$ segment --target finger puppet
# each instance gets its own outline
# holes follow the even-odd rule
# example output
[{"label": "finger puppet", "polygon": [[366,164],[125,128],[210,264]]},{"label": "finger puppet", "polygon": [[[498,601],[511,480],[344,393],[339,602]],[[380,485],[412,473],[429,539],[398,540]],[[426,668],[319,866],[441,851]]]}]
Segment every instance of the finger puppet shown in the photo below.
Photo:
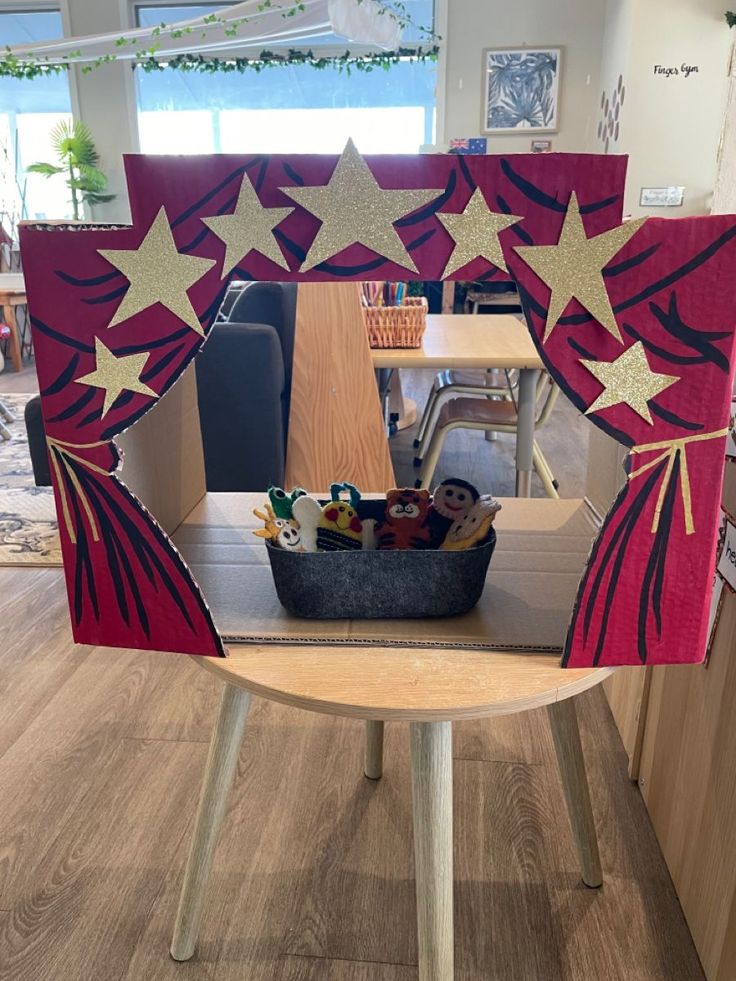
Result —
[{"label": "finger puppet", "polygon": [[438,547],[445,537],[451,525],[466,513],[479,498],[479,493],[473,485],[459,478],[451,478],[441,482],[435,489],[433,493],[429,516],[429,524],[432,534],[432,541],[433,547]]},{"label": "finger puppet", "polygon": [[298,522],[302,548],[306,552],[313,553],[318,551],[317,541],[318,527],[322,517],[322,507],[317,501],[303,494],[293,501],[293,519]]},{"label": "finger puppet", "polygon": [[260,520],[264,522],[264,528],[254,530],[253,534],[258,537],[261,537],[275,544],[285,524],[284,520],[277,517],[269,502],[264,505],[265,513],[257,509],[253,509],[253,514]]},{"label": "finger puppet", "polygon": [[372,518],[365,518],[360,520],[362,521],[362,550],[376,550],[377,546],[376,533],[376,527],[378,522]]},{"label": "finger puppet", "polygon": [[293,517],[293,505],[296,499],[307,494],[302,488],[294,488],[289,495],[283,488],[273,486],[269,488],[268,494],[272,508],[277,518],[288,520]]},{"label": "finger puppet", "polygon": [[302,541],[300,526],[296,520],[292,519],[285,522],[277,537],[275,544],[286,550],[302,553],[306,551]]},{"label": "finger puppet", "polygon": [[469,549],[484,543],[489,533],[496,514],[502,506],[490,495],[484,495],[477,499],[470,510],[452,524],[439,549],[449,551],[459,551]]},{"label": "finger puppet", "polygon": [[376,528],[377,549],[382,550],[393,550],[397,549],[410,550],[430,548],[431,534],[428,522],[430,503],[429,492],[425,489],[408,489],[392,489],[387,492],[384,520]]},{"label": "finger puppet", "polygon": [[323,507],[321,520],[317,532],[317,543],[319,551],[360,550],[362,546],[362,524],[355,510],[345,501],[329,502]]},{"label": "finger puppet", "polygon": [[348,492],[350,504],[353,509],[357,511],[359,505],[361,501],[361,494],[357,487],[351,483],[346,481],[341,483],[333,482],[330,487],[330,492],[332,501],[336,501],[340,499],[340,495],[343,490]]}]

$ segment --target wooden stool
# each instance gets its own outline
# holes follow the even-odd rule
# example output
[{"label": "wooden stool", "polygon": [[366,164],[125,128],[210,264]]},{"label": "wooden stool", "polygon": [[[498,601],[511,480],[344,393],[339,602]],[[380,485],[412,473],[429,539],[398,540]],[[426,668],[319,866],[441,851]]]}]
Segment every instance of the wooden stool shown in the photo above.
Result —
[{"label": "wooden stool", "polygon": [[171,946],[172,957],[180,962],[193,956],[218,835],[234,775],[252,693],[303,709],[366,720],[365,775],[373,780],[381,777],[384,721],[410,721],[419,961],[419,981],[453,981],[452,760],[451,721],[521,712],[546,704],[584,883],[594,888],[602,884],[601,868],[573,696],[603,681],[612,669],[560,669],[556,657],[541,654],[417,648],[255,645],[232,648],[229,659],[198,658],[196,662],[225,681],[219,717],[215,723]]},{"label": "wooden stool", "polygon": [[3,311],[4,322],[10,332],[8,341],[10,358],[16,372],[22,371],[22,356],[20,334],[15,313],[16,306],[25,305],[26,299],[24,294],[15,295],[8,293],[0,293],[0,305]]}]

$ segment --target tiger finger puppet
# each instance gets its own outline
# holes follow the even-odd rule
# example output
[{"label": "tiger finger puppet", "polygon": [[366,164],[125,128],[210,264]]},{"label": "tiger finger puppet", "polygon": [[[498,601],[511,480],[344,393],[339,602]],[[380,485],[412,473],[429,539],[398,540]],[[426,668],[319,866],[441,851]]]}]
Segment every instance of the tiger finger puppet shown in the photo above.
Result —
[{"label": "tiger finger puppet", "polygon": [[444,540],[440,546],[440,550],[451,551],[462,551],[485,543],[496,515],[502,506],[490,495],[483,495],[478,498],[470,509],[452,524]]},{"label": "tiger finger puppet", "polygon": [[473,506],[479,498],[479,493],[473,485],[459,478],[451,478],[441,482],[434,490],[429,515],[429,525],[432,535],[432,541],[433,547],[438,547],[444,540],[452,524],[465,515]]},{"label": "tiger finger puppet", "polygon": [[430,498],[428,490],[406,489],[392,489],[387,492],[384,518],[375,528],[375,537],[378,550],[407,550],[428,549],[431,544],[431,533],[428,521]]}]

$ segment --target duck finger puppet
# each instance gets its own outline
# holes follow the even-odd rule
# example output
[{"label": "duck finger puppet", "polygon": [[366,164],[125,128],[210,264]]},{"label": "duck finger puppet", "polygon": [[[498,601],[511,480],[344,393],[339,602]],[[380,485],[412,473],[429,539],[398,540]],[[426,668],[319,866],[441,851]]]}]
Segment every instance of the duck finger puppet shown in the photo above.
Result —
[{"label": "duck finger puppet", "polygon": [[294,488],[290,494],[281,488],[273,486],[268,489],[268,494],[271,506],[276,517],[281,519],[288,520],[293,517],[293,503],[300,497],[307,493],[301,488]]},{"label": "duck finger puppet", "polygon": [[[360,550],[362,546],[362,523],[352,502],[356,504],[360,499],[359,492],[351,484],[331,484],[332,500],[323,506],[322,514],[317,531],[317,546],[319,551]],[[350,492],[351,503],[341,500],[339,495],[344,488]]]},{"label": "duck finger puppet", "polygon": [[389,489],[386,498],[386,507],[384,517],[374,531],[378,550],[413,550],[430,548],[431,534],[428,522],[430,503],[430,496],[427,490],[407,489]]},{"label": "duck finger puppet", "polygon": [[318,527],[322,518],[322,507],[317,501],[303,494],[293,501],[293,518],[299,524],[300,541],[303,551],[313,553],[318,551],[317,539]]},{"label": "duck finger puppet", "polygon": [[470,510],[452,524],[444,540],[440,546],[440,550],[453,551],[461,551],[483,544],[489,533],[495,517],[501,506],[491,495],[484,495],[477,499]]},{"label": "duck finger puppet", "polygon": [[432,532],[433,547],[437,547],[444,540],[451,525],[470,510],[479,497],[479,493],[473,485],[459,478],[451,478],[441,482],[434,490],[429,516],[429,525]]}]

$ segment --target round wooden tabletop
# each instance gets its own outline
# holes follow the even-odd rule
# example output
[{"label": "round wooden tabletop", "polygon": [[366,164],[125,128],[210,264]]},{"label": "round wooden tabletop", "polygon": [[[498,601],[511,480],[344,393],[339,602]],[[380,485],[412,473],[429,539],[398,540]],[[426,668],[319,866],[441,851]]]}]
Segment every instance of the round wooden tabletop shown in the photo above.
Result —
[{"label": "round wooden tabletop", "polygon": [[320,713],[378,720],[447,721],[516,713],[571,697],[601,682],[614,670],[609,668],[561,669],[557,655],[520,652],[430,648],[322,645],[255,645],[230,646],[230,658],[197,657],[197,663],[219,676],[223,681],[276,701]]}]

